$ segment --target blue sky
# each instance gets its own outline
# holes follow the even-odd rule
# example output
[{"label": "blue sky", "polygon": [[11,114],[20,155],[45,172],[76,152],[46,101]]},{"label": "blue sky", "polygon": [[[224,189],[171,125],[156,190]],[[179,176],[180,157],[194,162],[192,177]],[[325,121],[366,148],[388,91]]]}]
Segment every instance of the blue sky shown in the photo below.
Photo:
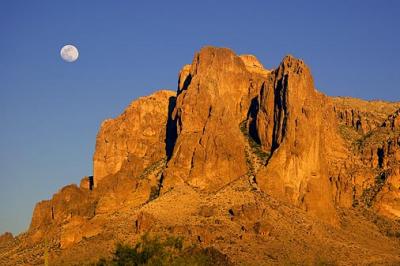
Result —
[{"label": "blue sky", "polygon": [[[133,99],[162,88],[176,89],[178,71],[183,65],[191,62],[194,52],[205,45],[230,47],[239,54],[248,53],[255,54],[268,69],[277,66],[284,55],[289,53],[301,58],[311,67],[317,88],[329,95],[343,95],[371,99],[400,101],[400,30],[400,1],[233,1],[122,1],[67,1],[45,0],[38,1],[2,0],[0,6],[0,231],[22,232],[29,224],[34,204],[43,199],[48,199],[61,187],[70,183],[78,183],[82,176],[92,174],[92,159],[97,131],[102,120],[118,115]],[[74,63],[66,63],[60,59],[59,50],[65,44],[74,44],[79,48],[80,58]]]}]

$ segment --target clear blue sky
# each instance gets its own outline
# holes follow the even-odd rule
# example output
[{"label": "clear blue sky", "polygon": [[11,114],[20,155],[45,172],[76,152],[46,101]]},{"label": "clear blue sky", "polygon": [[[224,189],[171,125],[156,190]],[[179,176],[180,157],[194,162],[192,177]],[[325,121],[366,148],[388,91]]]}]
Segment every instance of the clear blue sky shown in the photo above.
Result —
[{"label": "clear blue sky", "polygon": [[[276,67],[284,55],[290,53],[305,60],[312,70],[317,87],[327,95],[342,95],[373,99],[377,98],[394,101],[400,101],[400,1],[241,1],[188,1],[72,1],[43,0],[39,1],[1,0],[0,8],[0,231],[22,232],[28,227],[34,205],[37,201],[48,198],[64,185],[79,182],[82,176],[91,174],[96,133],[102,120],[118,115],[132,100],[161,88],[176,89],[177,74],[181,66],[191,62],[194,52],[205,45],[226,46],[237,52],[255,54],[267,68]],[[70,42],[79,48],[81,58],[73,64],[60,60],[59,49]]]}]

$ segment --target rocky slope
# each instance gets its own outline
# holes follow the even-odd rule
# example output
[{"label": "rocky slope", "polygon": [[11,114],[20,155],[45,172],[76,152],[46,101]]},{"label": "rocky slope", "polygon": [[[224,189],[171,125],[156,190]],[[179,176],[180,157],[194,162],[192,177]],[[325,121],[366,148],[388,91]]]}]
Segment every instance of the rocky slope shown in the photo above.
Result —
[{"label": "rocky slope", "polygon": [[303,61],[287,55],[276,69],[268,70],[252,55],[239,56],[227,48],[206,47],[196,53],[191,64],[183,67],[179,75],[177,92],[161,91],[134,101],[119,117],[103,122],[96,140],[93,176],[84,178],[79,186],[71,185],[60,190],[51,199],[36,204],[29,231],[16,237],[5,235],[0,242],[0,265],[42,264],[47,250],[51,262],[58,265],[97,261],[102,256],[109,256],[116,242],[134,242],[145,232],[180,235],[189,241],[205,247],[212,246],[229,256],[235,264],[257,265],[308,264],[334,263],[339,265],[358,264],[400,264],[400,103],[393,103],[326,96],[315,88],[310,70]]}]

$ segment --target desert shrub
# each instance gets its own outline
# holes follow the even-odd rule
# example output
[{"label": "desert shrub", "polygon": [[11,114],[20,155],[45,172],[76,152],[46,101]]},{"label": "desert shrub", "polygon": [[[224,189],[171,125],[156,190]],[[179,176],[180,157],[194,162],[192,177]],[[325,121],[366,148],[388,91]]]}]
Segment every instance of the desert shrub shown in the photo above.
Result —
[{"label": "desert shrub", "polygon": [[133,246],[122,244],[117,244],[112,260],[108,261],[104,259],[99,260],[96,265],[101,266],[137,266],[141,265],[152,266],[175,265],[173,266],[194,265],[200,266],[205,265],[230,265],[228,257],[214,248],[200,248],[192,245],[192,246],[184,248],[183,238],[177,237],[168,237],[164,239],[158,236],[151,237],[146,234]]},{"label": "desert shrub", "polygon": [[157,186],[152,186],[150,190],[149,200],[147,201],[151,201],[159,197],[159,187]]},{"label": "desert shrub", "polygon": [[[265,164],[266,162],[269,158],[271,154],[268,152],[263,151],[261,147],[261,144],[256,141],[248,132],[247,125],[247,120],[245,120],[241,122],[239,126],[240,130],[244,136],[245,136],[248,141],[250,147],[253,153]],[[246,154],[246,159],[248,156],[248,154]]]},{"label": "desert shrub", "polygon": [[375,181],[374,185],[364,190],[361,196],[364,201],[365,206],[370,207],[372,207],[374,201],[377,195],[381,190],[385,183],[387,178],[387,176],[385,172],[383,172],[381,173],[375,177]]}]

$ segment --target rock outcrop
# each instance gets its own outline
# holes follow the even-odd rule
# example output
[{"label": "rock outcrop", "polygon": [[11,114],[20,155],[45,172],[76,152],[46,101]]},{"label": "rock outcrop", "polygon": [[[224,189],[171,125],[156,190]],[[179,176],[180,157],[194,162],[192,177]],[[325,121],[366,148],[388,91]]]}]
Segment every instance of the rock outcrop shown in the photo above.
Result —
[{"label": "rock outcrop", "polygon": [[[187,66],[181,71],[176,105],[172,113],[171,119],[176,126],[177,136],[173,151],[165,173],[165,187],[169,187],[178,182],[185,182],[195,187],[209,191],[215,191],[247,173],[245,154],[245,142],[238,126],[246,117],[250,100],[251,79],[252,75],[247,69],[245,63],[229,49],[221,48],[206,47],[196,54],[189,70]],[[254,68],[261,69],[260,64]]]},{"label": "rock outcrop", "polygon": [[[63,188],[50,199],[40,202],[36,205],[33,213],[29,231],[31,235],[30,241],[35,242],[43,242],[43,240],[49,241],[47,240],[55,239],[61,243],[61,247],[65,247],[76,242],[78,242],[82,239],[76,236],[78,230],[83,230],[87,222],[95,216],[97,201],[86,189],[81,189],[74,185],[70,185]],[[81,235],[85,235],[85,233],[81,233]],[[71,234],[75,236],[71,238]]]},{"label": "rock outcrop", "polygon": [[88,193],[80,189],[75,185],[70,185],[63,188],[57,193],[53,197],[51,200],[43,201],[37,204],[33,213],[32,220],[30,226],[30,230],[41,229],[45,228],[54,224],[58,225],[66,222],[76,216],[91,218],[95,215],[95,203],[91,201],[90,196]]},{"label": "rock outcrop", "polygon": [[96,140],[96,147],[93,161],[94,181],[94,186],[97,186],[99,182],[107,176],[114,175],[121,171],[126,175],[135,177],[140,175],[147,167],[162,160],[166,157],[166,144],[167,132],[166,128],[169,111],[174,106],[175,98],[174,92],[164,90],[149,96],[140,98],[132,103],[120,116],[114,119],[105,120],[102,124]]},{"label": "rock outcrop", "polygon": [[[336,121],[326,96],[315,90],[310,71],[304,62],[288,55],[277,69],[273,71],[267,86],[261,91],[259,99],[260,114],[257,119],[258,136],[264,149],[270,150],[271,156],[265,168],[256,176],[262,190],[273,195],[278,198],[286,199],[310,211],[327,220],[336,220],[333,199],[328,196],[332,194],[329,183],[331,159],[336,159],[336,154],[344,149],[336,132]],[[329,143],[337,143],[333,148]]]},{"label": "rock outcrop", "polygon": [[355,149],[357,156],[356,166],[365,174],[361,184],[357,186],[356,190],[360,196],[360,201],[368,207],[372,207],[381,214],[394,219],[400,218],[400,134],[399,119],[399,109],[391,114],[378,126],[354,142]]},{"label": "rock outcrop", "polygon": [[266,76],[267,75],[270,73],[270,70],[265,69],[261,62],[253,55],[246,54],[248,55],[240,55],[240,57],[244,63],[246,68],[249,72],[256,73]]},{"label": "rock outcrop", "polygon": [[94,157],[94,176],[87,176],[82,179],[79,187],[72,185],[64,187],[49,200],[43,201],[37,204],[34,210],[29,231],[32,233],[32,241],[40,240],[47,234],[61,242],[61,247],[65,248],[82,240],[82,238],[97,235],[101,226],[93,222],[92,218],[96,215],[108,214],[126,205],[136,206],[144,203],[158,193],[161,173],[165,166],[167,153],[166,149],[169,136],[167,132],[167,119],[175,102],[175,93],[168,91],[160,91],[150,96],[141,98],[133,102],[118,118],[106,120],[101,126],[96,142],[96,149]]},{"label": "rock outcrop", "polygon": [[12,234],[13,233],[7,232],[3,233],[5,234],[0,235],[0,246],[4,245],[12,241],[14,238]]},{"label": "rock outcrop", "polygon": [[372,130],[381,125],[384,120],[386,119],[388,114],[395,112],[396,109],[400,108],[399,103],[391,103],[380,101],[366,101],[358,99],[343,97],[334,97],[332,99],[334,103],[334,110],[340,124],[351,127],[360,133],[364,134]]}]

